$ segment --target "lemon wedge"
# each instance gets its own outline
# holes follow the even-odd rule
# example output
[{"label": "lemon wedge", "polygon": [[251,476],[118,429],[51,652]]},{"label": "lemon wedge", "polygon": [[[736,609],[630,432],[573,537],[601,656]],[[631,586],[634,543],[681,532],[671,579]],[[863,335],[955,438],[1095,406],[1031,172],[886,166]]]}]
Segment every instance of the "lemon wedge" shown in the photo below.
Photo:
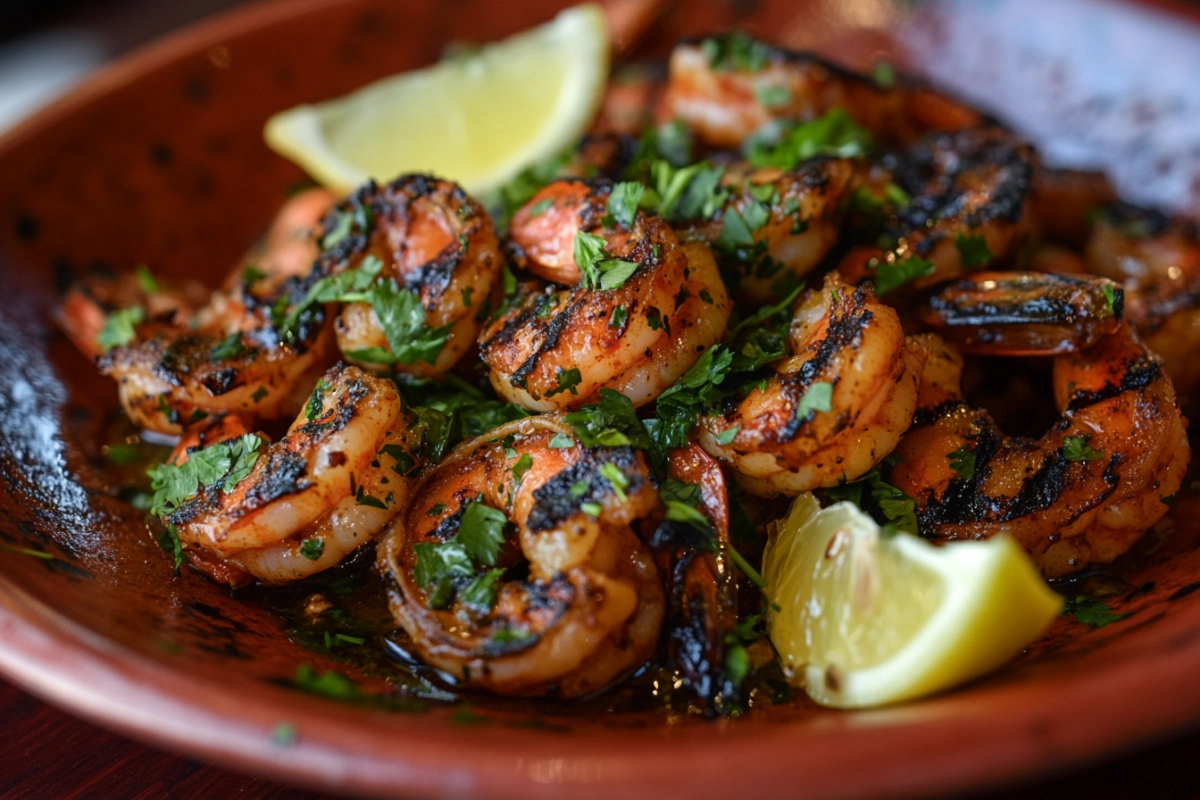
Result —
[{"label": "lemon wedge", "polygon": [[771,533],[764,558],[763,573],[772,610],[768,617],[768,633],[786,668],[816,702],[848,709],[897,702],[937,692],[984,674],[1012,658],[1039,635],[1062,610],[1062,599],[1049,588],[1026,553],[1013,540],[1003,536],[980,542],[957,542],[938,547],[908,533],[886,538],[875,522],[852,503],[842,502],[823,509],[810,493],[797,497],[787,518]]},{"label": "lemon wedge", "polygon": [[592,4],[569,7],[548,23],[427,68],[391,76],[339,98],[313,105],[301,105],[271,117],[263,131],[269,147],[297,163],[329,189],[345,194],[371,178],[384,181],[406,172],[431,172],[458,182],[471,193],[483,194],[507,182],[525,167],[562,151],[583,133],[600,105],[609,68],[609,40],[604,13]]}]

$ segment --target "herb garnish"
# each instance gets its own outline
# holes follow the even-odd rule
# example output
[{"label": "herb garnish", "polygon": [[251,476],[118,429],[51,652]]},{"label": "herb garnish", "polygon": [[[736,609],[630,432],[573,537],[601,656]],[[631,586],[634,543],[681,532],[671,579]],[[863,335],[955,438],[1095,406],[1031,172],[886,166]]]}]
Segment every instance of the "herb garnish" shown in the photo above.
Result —
[{"label": "herb garnish", "polygon": [[964,446],[948,454],[948,459],[950,467],[956,472],[961,480],[965,481],[969,481],[975,476],[976,462],[976,454],[972,450]]},{"label": "herb garnish", "polygon": [[581,271],[583,286],[590,290],[614,290],[622,287],[638,268],[638,262],[607,256],[605,251],[606,241],[600,236],[581,231],[576,234],[574,245],[574,258]]},{"label": "herb garnish", "polygon": [[1075,619],[1093,629],[1100,628],[1131,616],[1132,612],[1122,613],[1115,613],[1106,603],[1095,597],[1083,595],[1066,599],[1063,613],[1072,615]]},{"label": "herb garnish", "polygon": [[[463,587],[464,592],[471,590],[471,602],[478,607],[486,597],[484,585],[477,585],[476,566],[494,567],[504,541],[505,516],[502,511],[489,507],[481,496],[465,504],[458,528],[453,537],[441,542],[422,542],[414,545],[416,560],[413,572],[413,580],[427,592],[429,605],[436,609],[447,608],[458,592],[459,579],[472,578]],[[484,584],[494,584],[498,576],[488,579],[486,573],[482,578]]]},{"label": "herb garnish", "polygon": [[993,260],[993,255],[989,248],[985,237],[980,234],[973,234],[959,233],[955,239],[955,246],[959,254],[962,265],[965,269],[970,269],[984,266]]},{"label": "herb garnish", "polygon": [[112,312],[107,316],[104,326],[97,337],[97,343],[105,353],[116,347],[122,347],[130,343],[135,337],[135,326],[144,320],[144,311],[140,306],[136,306]]},{"label": "herb garnish", "polygon": [[911,281],[932,274],[934,270],[933,264],[925,259],[915,256],[911,256],[900,261],[894,262],[877,262],[875,266],[874,286],[877,295],[882,296]]},{"label": "herb garnish", "polygon": [[1063,457],[1070,461],[1083,462],[1103,458],[1105,454],[1090,447],[1090,436],[1076,436],[1072,437],[1064,437],[1062,451]]}]

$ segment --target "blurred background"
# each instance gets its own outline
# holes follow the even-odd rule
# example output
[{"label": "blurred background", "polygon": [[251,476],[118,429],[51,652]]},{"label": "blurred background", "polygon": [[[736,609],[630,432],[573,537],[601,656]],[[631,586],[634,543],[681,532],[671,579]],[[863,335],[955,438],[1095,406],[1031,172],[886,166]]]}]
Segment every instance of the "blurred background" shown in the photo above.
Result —
[{"label": "blurred background", "polygon": [[[798,25],[771,32],[771,37],[795,49],[823,49],[828,56],[857,63],[878,54],[912,66],[946,88],[991,111],[1037,144],[1047,162],[1055,166],[1105,169],[1126,199],[1200,216],[1200,74],[1200,0],[796,0],[821,7],[820,13],[799,15],[798,19],[830,18],[865,34],[854,42],[831,42],[819,26]],[[0,134],[110,60],[183,25],[248,2],[244,0],[0,0]],[[892,50],[889,39],[902,27],[909,49]],[[754,6],[756,0],[728,0],[735,10]]]},{"label": "blurred background", "polygon": [[51,100],[105,62],[182,25],[245,2],[241,0],[0,0],[0,133],[37,108]]}]

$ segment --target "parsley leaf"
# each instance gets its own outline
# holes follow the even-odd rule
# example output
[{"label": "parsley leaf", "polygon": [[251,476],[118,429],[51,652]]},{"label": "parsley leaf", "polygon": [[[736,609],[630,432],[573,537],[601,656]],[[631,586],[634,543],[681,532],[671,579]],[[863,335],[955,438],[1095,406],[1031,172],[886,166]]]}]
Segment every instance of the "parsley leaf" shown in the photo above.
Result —
[{"label": "parsley leaf", "polygon": [[210,350],[210,358],[217,361],[235,358],[247,350],[242,342],[240,332],[234,332]]},{"label": "parsley leaf", "polygon": [[877,263],[875,272],[874,283],[876,294],[880,296],[884,295],[912,280],[932,274],[934,270],[933,263],[916,256],[912,256],[895,263]]},{"label": "parsley leaf", "polygon": [[1107,309],[1110,315],[1116,316],[1116,293],[1112,284],[1105,282],[1101,287],[1106,301]]},{"label": "parsley leaf", "polygon": [[153,275],[148,267],[144,264],[139,264],[135,270],[135,275],[142,292],[148,295],[158,293],[161,289],[160,285]]},{"label": "parsley leaf", "polygon": [[1072,615],[1078,621],[1093,629],[1101,628],[1111,623],[1119,621],[1131,616],[1132,612],[1122,613],[1115,613],[1106,603],[1095,597],[1082,595],[1066,599],[1063,613]]},{"label": "parsley leaf", "polygon": [[823,490],[830,499],[837,501],[849,501],[859,506],[882,525],[892,524],[898,530],[915,535],[919,533],[915,501],[896,487],[882,480],[879,468],[876,468],[856,480]]},{"label": "parsley leaf", "polygon": [[761,105],[769,109],[783,108],[792,102],[792,93],[788,85],[768,84],[755,87],[755,97]]},{"label": "parsley leaf", "polygon": [[1076,436],[1078,437],[1064,437],[1062,451],[1064,458],[1070,461],[1083,462],[1103,458],[1105,454],[1090,447],[1090,437]]},{"label": "parsley leaf", "polygon": [[965,269],[969,269],[984,266],[993,260],[993,255],[988,246],[985,237],[980,234],[971,234],[959,233],[955,239],[955,246],[959,254],[962,265]]},{"label": "parsley leaf", "polygon": [[324,378],[321,378],[316,385],[307,403],[305,412],[307,421],[311,421],[315,420],[321,416],[324,404],[324,392],[329,388],[327,383]]},{"label": "parsley leaf", "polygon": [[144,320],[144,311],[140,306],[136,306],[112,312],[107,316],[104,326],[97,337],[97,343],[105,353],[116,347],[122,347],[130,343],[135,337],[135,326]]},{"label": "parsley leaf", "polygon": [[479,498],[467,504],[461,519],[458,531],[453,539],[462,545],[468,556],[483,565],[494,566],[504,541],[504,529],[506,518],[503,512],[487,505]]},{"label": "parsley leaf", "polygon": [[640,182],[620,182],[613,186],[607,202],[607,212],[613,219],[626,228],[632,228],[645,187]]},{"label": "parsley leaf", "polygon": [[481,612],[490,611],[495,604],[497,597],[497,591],[496,584],[505,570],[497,568],[498,569],[490,569],[475,577],[458,595],[460,602]]},{"label": "parsley leaf", "polygon": [[602,289],[609,290],[621,288],[637,269],[639,265],[637,262],[606,256],[605,251],[606,242],[602,237],[581,231],[576,234],[574,246],[574,258],[581,271],[583,285],[590,290]]},{"label": "parsley leaf", "polygon": [[[586,447],[602,446],[613,447],[626,445],[645,450],[651,449],[651,438],[643,422],[637,416],[631,400],[620,392],[602,387],[599,394],[599,402],[584,407],[567,415],[564,420],[573,430],[581,443]],[[564,436],[568,441],[565,446],[571,446],[575,443]],[[552,439],[551,446],[558,446]]]},{"label": "parsley leaf", "polygon": [[969,481],[974,477],[976,468],[976,454],[969,447],[964,446],[948,454],[949,465],[958,475],[961,480],[965,481]]},{"label": "parsley leaf", "polygon": [[230,493],[252,470],[266,441],[254,434],[246,434],[234,439],[215,443],[195,452],[183,464],[159,464],[147,470],[154,494],[150,509],[154,515],[164,518],[202,490],[211,486]]},{"label": "parsley leaf", "polygon": [[619,501],[623,503],[628,499],[624,490],[629,486],[630,482],[627,476],[622,473],[617,465],[610,462],[606,462],[601,465],[598,473],[608,481]]},{"label": "parsley leaf", "polygon": [[392,363],[411,364],[420,361],[431,364],[435,362],[448,339],[453,323],[431,329],[426,323],[426,312],[417,294],[408,288],[401,289],[394,279],[389,279],[373,286],[368,292],[368,299],[380,323],[393,357]]},{"label": "parsley leaf", "polygon": [[551,397],[565,391],[569,391],[573,396],[578,394],[576,388],[582,381],[581,371],[576,367],[565,371],[560,368],[556,376],[556,387],[545,394],[547,398]]},{"label": "parsley leaf", "polygon": [[514,481],[519,484],[523,476],[533,464],[533,457],[528,452],[521,455],[511,469]]},{"label": "parsley leaf", "polygon": [[323,554],[324,548],[324,540],[319,538],[311,538],[302,540],[300,549],[301,555],[308,560],[315,561],[319,560]]},{"label": "parsley leaf", "polygon": [[828,382],[815,382],[807,389],[795,408],[795,418],[799,420],[805,420],[812,414],[816,412],[827,412],[831,410],[831,402],[833,386]]},{"label": "parsley leaf", "polygon": [[628,316],[628,311],[624,305],[616,305],[612,312],[608,324],[608,328],[613,329],[621,329],[624,325]]}]

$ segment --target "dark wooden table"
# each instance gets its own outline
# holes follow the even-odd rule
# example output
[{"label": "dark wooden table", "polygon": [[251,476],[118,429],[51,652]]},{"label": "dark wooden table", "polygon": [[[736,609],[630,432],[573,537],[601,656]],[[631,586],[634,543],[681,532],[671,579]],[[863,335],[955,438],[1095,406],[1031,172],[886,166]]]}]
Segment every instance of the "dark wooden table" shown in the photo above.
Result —
[{"label": "dark wooden table", "polygon": [[[80,721],[0,680],[0,798],[7,800],[322,800],[336,795],[308,792],[215,767],[140,744]],[[1012,787],[1006,791],[972,796],[975,800],[1096,800],[1106,798],[1170,800],[1200,797],[1200,734],[1189,735],[1138,754],[1113,758],[1082,772],[1060,776],[1046,781]]]}]

